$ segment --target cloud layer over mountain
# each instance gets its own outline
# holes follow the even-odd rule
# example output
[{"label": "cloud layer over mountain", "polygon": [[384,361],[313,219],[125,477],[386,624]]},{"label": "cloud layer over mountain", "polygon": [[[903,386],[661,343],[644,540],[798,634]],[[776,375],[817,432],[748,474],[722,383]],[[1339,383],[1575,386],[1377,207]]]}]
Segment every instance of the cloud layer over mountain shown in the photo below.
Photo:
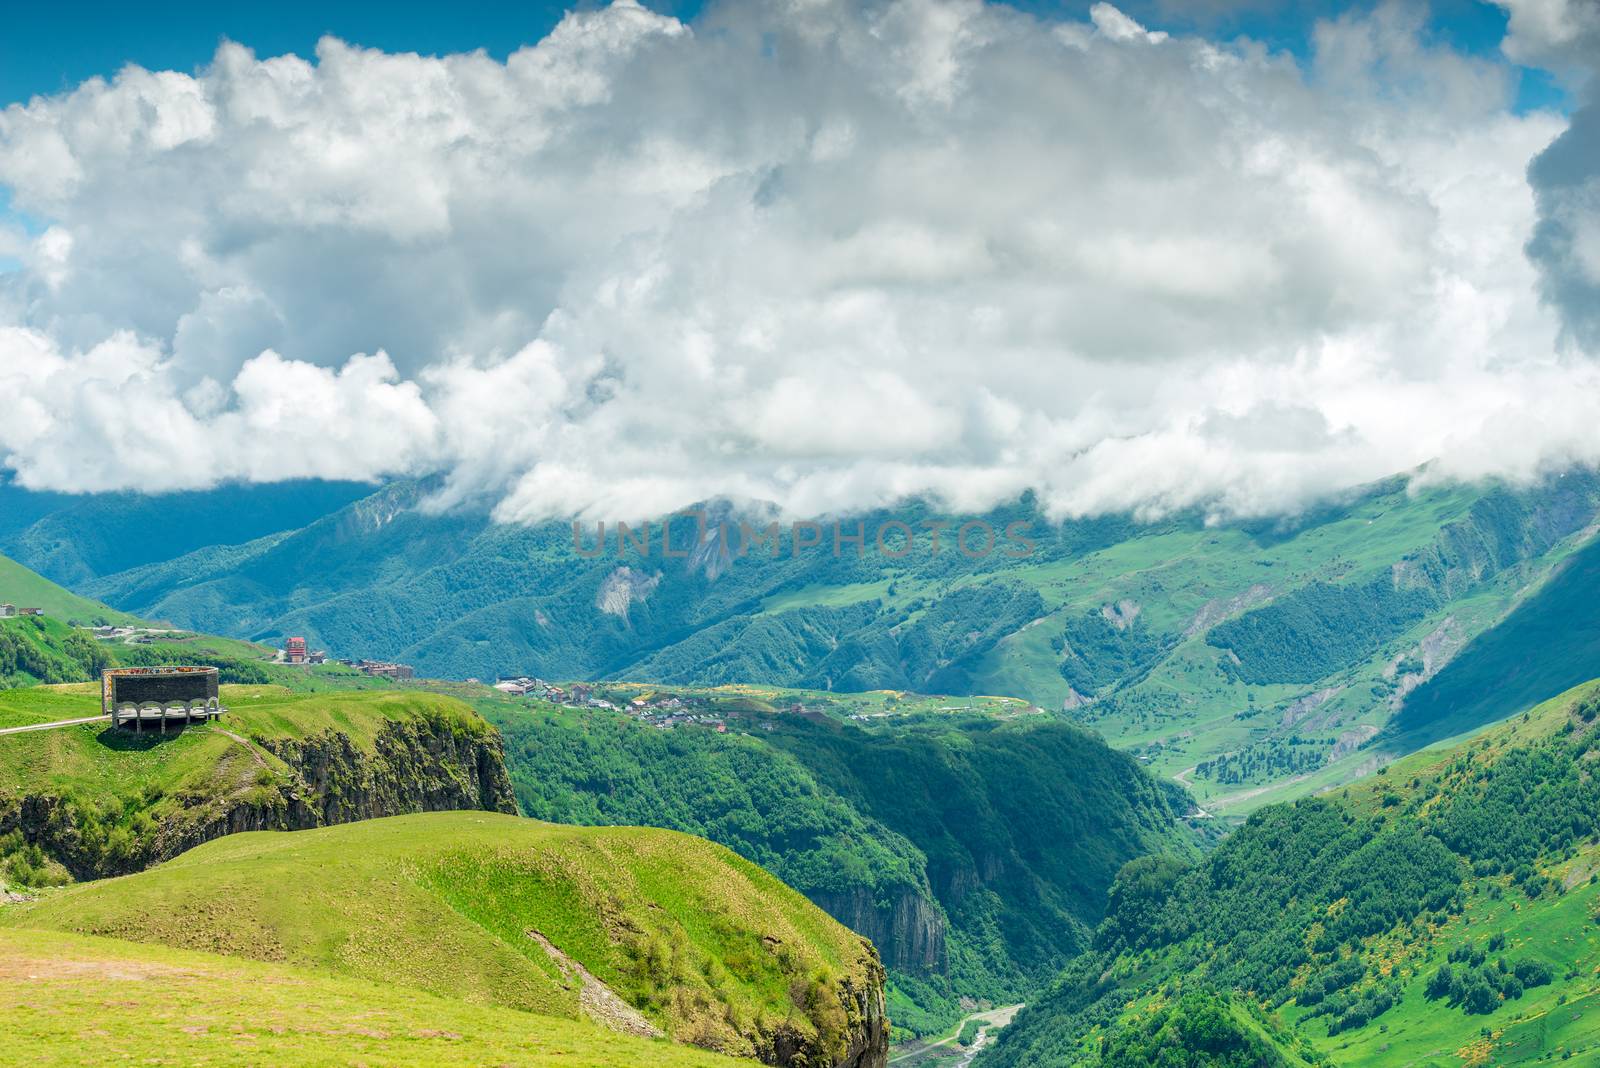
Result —
[{"label": "cloud layer over mountain", "polygon": [[11,217],[0,214],[0,311],[0,459],[35,488],[160,490],[250,480],[446,472],[449,498],[495,501],[503,518],[643,516],[718,494],[772,500],[799,514],[845,509],[924,492],[975,508],[1035,487],[1059,514],[1200,507],[1239,515],[1291,510],[1318,496],[1431,461],[1430,477],[1528,476],[1600,456],[1600,105],[1581,73],[1598,25],[1586,1],[1515,0],[1505,53],[1569,78],[1582,102],[1573,116],[1512,112],[1515,67],[1431,42],[1418,12],[1396,5],[1319,24],[1312,60],[1149,30],[1103,2],[1086,21],[1048,22],[976,0],[747,0],[714,8],[691,27],[621,0],[604,10],[569,15],[549,38],[510,57],[390,55],[324,39],[313,62],[225,45],[197,76],[135,69],[0,113],[0,185],[11,190]]}]

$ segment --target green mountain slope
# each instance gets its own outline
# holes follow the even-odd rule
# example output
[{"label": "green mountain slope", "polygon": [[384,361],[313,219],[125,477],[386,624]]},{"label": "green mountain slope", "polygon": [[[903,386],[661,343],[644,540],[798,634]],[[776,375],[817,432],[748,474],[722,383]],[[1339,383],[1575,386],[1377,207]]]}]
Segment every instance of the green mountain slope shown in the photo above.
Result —
[{"label": "green mountain slope", "polygon": [[1191,1068],[1304,1068],[1314,1054],[1296,1045],[1277,1023],[1251,1003],[1226,994],[1194,991],[1155,1001],[1138,1012],[1129,1015],[1105,1034],[1099,1052],[1101,1068],[1147,1068],[1169,1065]]},{"label": "green mountain slope", "polygon": [[519,806],[526,815],[569,823],[662,825],[711,838],[771,870],[844,923],[874,940],[891,972],[896,1025],[918,1033],[937,1030],[961,1015],[960,998],[1020,1001],[1087,945],[1111,882],[1123,862],[1154,851],[1193,852],[1191,835],[1178,819],[1189,803],[1090,734],[1033,713],[1002,720],[955,711],[892,716],[871,730],[815,715],[781,714],[752,699],[728,705],[728,732],[690,725],[663,731],[622,713],[569,709],[490,696],[480,690],[472,701],[501,730]]},{"label": "green mountain slope", "polygon": [[0,689],[44,683],[49,684],[90,680],[112,663],[113,651],[87,634],[48,617],[0,618]]},{"label": "green mountain slope", "polygon": [[[18,606],[43,607],[47,615],[0,618],[0,689],[98,680],[104,668],[182,663],[218,666],[223,683],[279,685],[298,692],[381,688],[388,684],[337,664],[297,667],[269,663],[276,650],[246,641],[146,625],[143,620],[76,596],[5,557],[0,557],[0,597],[13,597]],[[97,639],[88,628],[98,623],[114,624],[123,631],[111,638]],[[19,706],[12,704],[10,714],[15,715]],[[0,721],[0,727],[16,724]]]},{"label": "green mountain slope", "polygon": [[1600,682],[1566,693],[1468,745],[1414,755],[1343,795],[1263,808],[1196,866],[1156,857],[1131,863],[1119,877],[1093,951],[1073,962],[1048,994],[1022,1013],[979,1064],[984,1068],[1101,1064],[1106,1041],[1152,1007],[1190,993],[1229,993],[1258,1002],[1288,1051],[1341,1066],[1528,1064],[1572,1057],[1577,1064],[1600,1059],[1600,1019],[1588,1011],[1600,990],[1600,838],[1600,783],[1589,771],[1600,744]]},{"label": "green mountain slope", "polygon": [[314,968],[326,973],[413,987],[442,996],[574,1019],[587,1017],[635,1032],[658,1029],[681,1041],[782,1065],[881,1065],[886,1045],[880,968],[873,948],[763,870],[712,844],[667,830],[564,828],[496,814],[440,813],[370,821],[296,833],[249,833],[209,843],[142,874],[69,888],[33,902],[0,909],[0,924],[100,935]]},{"label": "green mountain slope", "polygon": [[[1036,543],[1031,555],[969,557],[953,548],[949,527],[936,555],[923,522],[958,522],[917,505],[861,517],[866,550],[833,555],[830,532],[816,551],[737,554],[709,534],[687,558],[664,557],[657,527],[649,556],[612,550],[592,559],[575,553],[570,525],[504,526],[470,513],[439,515],[426,508],[427,486],[395,484],[292,532],[197,552],[98,579],[85,589],[123,608],[195,628],[271,640],[292,632],[345,655],[402,659],[442,678],[534,673],[553,678],[627,678],[687,685],[751,681],[834,690],[898,689],[951,694],[1010,693],[1078,719],[1187,785],[1212,812],[1241,813],[1272,799],[1350,780],[1394,753],[1379,736],[1407,696],[1542,583],[1565,557],[1589,540],[1600,505],[1600,478],[1578,471],[1530,489],[1487,486],[1411,490],[1398,479],[1287,523],[1216,524],[1196,514],[1145,525],[1117,517],[1052,524],[1026,499],[982,517],[995,531],[1028,522]],[[922,532],[911,553],[874,545],[874,531],[892,519]],[[681,517],[673,526],[673,545],[694,545],[695,520]],[[713,505],[708,516],[735,522],[734,513]]]},{"label": "green mountain slope", "polygon": [[211,664],[221,668],[227,681],[294,681],[290,675],[250,663],[270,651],[236,640],[167,631],[145,633],[138,645],[125,640],[98,641],[85,629],[91,626],[111,624],[121,627],[143,627],[142,620],[72,593],[6,557],[0,556],[0,602],[43,609],[46,615],[0,618],[0,688],[96,680],[106,667],[144,665],[174,660]]},{"label": "green mountain slope", "polygon": [[201,1064],[227,1066],[424,1064],[446,1068],[475,1068],[487,1064],[515,1064],[538,1068],[630,1068],[646,1064],[668,1068],[725,1068],[748,1063],[673,1043],[623,1036],[593,1024],[430,995],[414,989],[333,976],[313,970],[101,938],[11,928],[0,932],[0,985],[12,993],[27,991],[25,1004],[12,1004],[0,1017],[0,1044],[9,1059],[43,1068],[129,1060],[142,1064]]},{"label": "green mountain slope", "polygon": [[131,615],[111,608],[101,603],[74,594],[6,557],[0,556],[0,601],[18,606],[43,608],[48,616],[60,621],[76,620],[86,625],[106,623],[130,623],[135,621]]}]

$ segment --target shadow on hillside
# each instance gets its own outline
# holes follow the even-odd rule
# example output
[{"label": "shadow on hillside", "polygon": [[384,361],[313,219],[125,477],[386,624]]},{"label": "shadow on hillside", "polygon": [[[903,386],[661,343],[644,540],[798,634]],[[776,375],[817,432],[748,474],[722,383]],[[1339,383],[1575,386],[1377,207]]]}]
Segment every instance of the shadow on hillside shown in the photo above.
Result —
[{"label": "shadow on hillside", "polygon": [[1600,675],[1600,614],[1595,607],[1600,600],[1600,540],[1585,546],[1559,565],[1545,585],[1514,608],[1505,618],[1464,647],[1432,680],[1412,692],[1381,740],[1406,752],[1504,720]]},{"label": "shadow on hillside", "polygon": [[185,729],[185,724],[179,721],[168,724],[164,734],[156,724],[147,725],[143,730],[138,732],[126,727],[107,727],[98,734],[96,740],[103,746],[111,750],[132,752],[147,751],[180,737]]}]

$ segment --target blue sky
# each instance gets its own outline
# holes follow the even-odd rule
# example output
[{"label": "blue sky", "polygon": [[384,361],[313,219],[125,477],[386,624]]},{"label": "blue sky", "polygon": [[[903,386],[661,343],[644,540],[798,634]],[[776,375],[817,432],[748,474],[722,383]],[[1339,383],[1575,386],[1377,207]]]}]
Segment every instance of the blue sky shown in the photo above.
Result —
[{"label": "blue sky", "polygon": [[[163,0],[138,5],[95,1],[71,5],[17,5],[6,14],[7,30],[0,38],[0,106],[67,89],[94,75],[109,76],[128,61],[153,69],[192,70],[208,61],[222,37],[240,41],[263,55],[291,52],[309,56],[318,37],[327,32],[368,47],[433,54],[484,48],[497,58],[545,36],[569,7],[594,7],[596,3],[538,1],[521,4],[464,0],[446,4],[396,0],[332,4],[287,0],[271,5],[231,5]],[[1246,35],[1303,55],[1314,20],[1357,5],[1316,0],[1189,0],[1126,0],[1118,6],[1153,27],[1225,37]],[[1477,54],[1495,53],[1507,25],[1503,10],[1479,0],[1434,0],[1434,32],[1462,49]],[[1518,107],[1567,107],[1566,97],[1543,72],[1526,71]],[[1084,18],[1091,0],[1015,0],[1013,6],[1051,17]],[[690,20],[699,13],[705,0],[645,0],[650,8]]]},{"label": "blue sky", "polygon": [[[163,0],[140,4],[92,1],[73,5],[18,5],[6,14],[7,31],[0,35],[0,105],[26,99],[32,94],[58,92],[95,75],[109,75],[130,60],[149,68],[188,71],[208,61],[222,37],[240,41],[263,55],[291,52],[309,56],[319,36],[333,34],[353,42],[390,51],[415,51],[428,54],[468,51],[481,47],[498,57],[545,36],[568,8],[603,5],[543,0],[517,4],[480,0],[456,0],[447,4],[409,0],[365,0],[335,4],[288,0],[272,4],[234,5]],[[649,0],[647,7],[688,18],[700,9],[699,0]]]}]

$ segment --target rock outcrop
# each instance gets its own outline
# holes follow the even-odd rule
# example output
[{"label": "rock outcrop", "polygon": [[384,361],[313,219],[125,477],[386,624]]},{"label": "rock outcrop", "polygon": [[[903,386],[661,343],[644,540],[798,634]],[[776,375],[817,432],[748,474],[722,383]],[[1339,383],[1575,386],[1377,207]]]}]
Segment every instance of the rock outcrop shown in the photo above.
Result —
[{"label": "rock outcrop", "polygon": [[877,953],[869,942],[863,942],[864,949],[859,978],[853,977],[840,986],[840,997],[850,1023],[847,1033],[848,1041],[844,1057],[836,1062],[836,1068],[887,1068],[890,1025],[887,1015],[885,986],[886,975]]},{"label": "rock outcrop", "polygon": [[815,1065],[830,1068],[887,1068],[890,1029],[886,1009],[886,972],[872,943],[862,938],[861,951],[849,973],[841,979],[809,992],[807,1014],[816,1028],[816,1034],[806,1034],[785,1023],[773,1030],[751,1035],[757,1060],[781,1068],[810,1068]]},{"label": "rock outcrop", "polygon": [[809,895],[816,904],[846,926],[869,939],[877,946],[886,967],[921,973],[942,971],[946,964],[946,920],[942,909],[929,893],[906,887],[881,904],[870,888],[857,887],[843,892],[813,892]]},{"label": "rock outcrop", "polygon": [[481,731],[465,731],[451,720],[416,717],[387,721],[367,748],[332,728],[301,738],[251,740],[219,727],[209,728],[228,735],[240,749],[232,758],[244,764],[244,774],[218,778],[215,792],[193,789],[178,798],[65,796],[38,792],[0,798],[0,835],[19,834],[78,881],[127,874],[161,862],[217,837],[246,831],[297,830],[407,813],[470,809],[514,813],[516,808],[497,733],[485,725]]}]

